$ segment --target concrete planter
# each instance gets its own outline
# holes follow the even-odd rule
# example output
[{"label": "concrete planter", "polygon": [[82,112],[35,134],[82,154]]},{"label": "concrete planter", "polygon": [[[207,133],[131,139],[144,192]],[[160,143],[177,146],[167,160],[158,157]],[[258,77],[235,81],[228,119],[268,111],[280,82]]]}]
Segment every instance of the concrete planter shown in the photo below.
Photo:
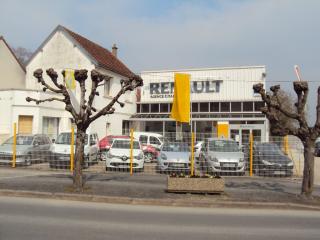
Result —
[{"label": "concrete planter", "polygon": [[220,193],[224,192],[225,182],[223,178],[196,178],[182,177],[184,178],[176,177],[172,177],[168,176],[167,181],[167,192],[175,192],[196,193]]}]

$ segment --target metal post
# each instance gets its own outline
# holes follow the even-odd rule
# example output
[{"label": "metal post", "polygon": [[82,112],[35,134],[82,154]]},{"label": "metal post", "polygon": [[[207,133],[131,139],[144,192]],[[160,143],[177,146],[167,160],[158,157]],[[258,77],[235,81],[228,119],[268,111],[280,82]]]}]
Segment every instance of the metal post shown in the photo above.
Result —
[{"label": "metal post", "polygon": [[191,135],[191,176],[194,176],[194,132],[192,132]]},{"label": "metal post", "polygon": [[252,174],[253,172],[253,135],[251,131],[250,136],[250,176],[254,175]]},{"label": "metal post", "polygon": [[284,151],[287,156],[289,153],[289,145],[288,140],[288,136],[287,134],[284,138]]},{"label": "metal post", "polygon": [[130,175],[133,175],[133,128],[131,128],[130,131]]},{"label": "metal post", "polygon": [[71,140],[70,155],[70,171],[73,171],[74,167],[74,126],[72,123],[71,130]]},{"label": "metal post", "polygon": [[13,144],[12,149],[13,147],[12,163],[12,168],[15,168],[16,166],[16,123],[14,123],[13,128]]}]

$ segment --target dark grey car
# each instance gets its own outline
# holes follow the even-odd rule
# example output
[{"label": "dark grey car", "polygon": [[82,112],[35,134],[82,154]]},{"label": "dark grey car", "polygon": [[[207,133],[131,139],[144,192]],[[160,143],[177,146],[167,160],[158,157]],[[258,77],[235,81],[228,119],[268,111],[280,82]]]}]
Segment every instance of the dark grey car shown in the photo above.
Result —
[{"label": "dark grey car", "polygon": [[[32,163],[47,162],[51,155],[51,142],[50,138],[46,135],[42,134],[28,135],[18,134],[16,138],[16,165],[31,165]],[[11,164],[13,156],[13,143],[14,141],[12,136],[11,138],[7,139],[4,143],[0,145],[0,164]]]}]

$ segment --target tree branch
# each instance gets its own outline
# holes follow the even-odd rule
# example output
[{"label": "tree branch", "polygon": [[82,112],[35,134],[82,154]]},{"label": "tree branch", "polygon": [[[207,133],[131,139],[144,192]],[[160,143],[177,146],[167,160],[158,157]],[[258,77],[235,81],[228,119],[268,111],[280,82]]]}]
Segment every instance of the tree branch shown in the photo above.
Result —
[{"label": "tree branch", "polygon": [[[38,69],[34,72],[33,76],[37,78],[39,83],[40,83],[44,86],[43,91],[47,91],[45,90],[48,89],[53,92],[58,93],[62,93],[62,90],[60,89],[56,89],[47,84],[44,80],[42,75],[43,73],[42,69]],[[52,80],[51,76],[53,75],[49,75],[48,72],[50,69],[49,70],[48,68],[47,73]]]},{"label": "tree branch", "polygon": [[40,100],[29,97],[27,97],[26,100],[27,102],[31,102],[34,101],[37,105],[43,102],[47,102],[58,101],[65,103],[65,100],[63,99],[58,98],[54,97],[46,99]]}]

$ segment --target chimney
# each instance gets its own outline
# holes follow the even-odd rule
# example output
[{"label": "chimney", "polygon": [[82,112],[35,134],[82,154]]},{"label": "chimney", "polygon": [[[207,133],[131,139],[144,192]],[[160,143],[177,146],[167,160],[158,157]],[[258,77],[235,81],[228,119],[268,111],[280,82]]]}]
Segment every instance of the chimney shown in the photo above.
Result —
[{"label": "chimney", "polygon": [[116,57],[117,57],[117,52],[118,48],[115,43],[114,43],[112,47],[112,55]]}]

